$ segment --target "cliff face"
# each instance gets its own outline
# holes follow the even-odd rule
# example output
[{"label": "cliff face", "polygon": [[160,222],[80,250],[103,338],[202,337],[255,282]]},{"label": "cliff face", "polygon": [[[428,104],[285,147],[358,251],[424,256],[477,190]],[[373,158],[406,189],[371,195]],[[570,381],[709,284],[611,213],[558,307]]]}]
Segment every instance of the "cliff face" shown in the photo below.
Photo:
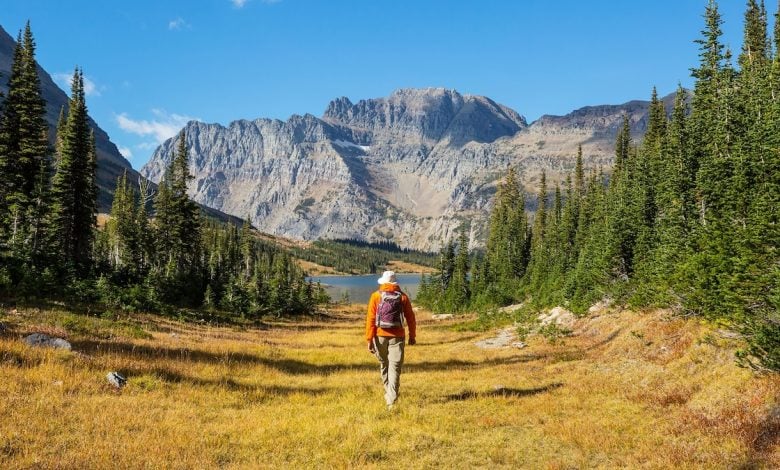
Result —
[{"label": "cliff face", "polygon": [[[98,166],[97,175],[98,186],[100,190],[98,198],[99,207],[102,212],[109,211],[117,177],[121,175],[126,171],[133,180],[137,179],[139,175],[119,152],[115,144],[111,142],[106,132],[90,119],[90,124],[95,133]],[[50,142],[54,141],[55,131],[60,111],[64,107],[67,111],[68,97],[55,83],[47,72],[39,66],[38,69],[43,97],[46,101],[46,119],[49,125],[50,133],[49,132]],[[7,93],[7,84],[10,74],[16,41],[0,26],[0,92]]]},{"label": "cliff face", "polygon": [[[625,114],[629,116],[634,134],[641,135],[646,125],[648,102],[634,101],[623,105],[582,108],[566,116],[545,116],[530,125],[516,112],[485,97],[466,95],[446,89],[402,89],[385,98],[352,102],[346,98],[332,100],[321,119],[311,115],[293,116],[286,122],[265,119],[235,121],[228,126],[191,122],[185,128],[194,179],[190,187],[191,195],[200,203],[242,218],[248,215],[262,231],[295,238],[353,238],[373,241],[391,240],[406,248],[436,249],[464,223],[469,221],[475,243],[483,238],[491,198],[496,183],[510,166],[517,168],[528,191],[535,191],[534,184],[543,169],[554,182],[573,168],[577,145],[582,143],[587,166],[608,165],[612,158],[614,138]],[[175,138],[159,147],[141,173],[154,181],[159,181],[176,148]]]}]

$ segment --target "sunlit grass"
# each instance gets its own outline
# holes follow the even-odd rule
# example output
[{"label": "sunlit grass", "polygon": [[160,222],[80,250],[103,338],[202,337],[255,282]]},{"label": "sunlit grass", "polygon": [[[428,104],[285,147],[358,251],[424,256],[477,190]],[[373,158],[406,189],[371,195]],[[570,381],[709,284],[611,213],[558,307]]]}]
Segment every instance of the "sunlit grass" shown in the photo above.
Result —
[{"label": "sunlit grass", "polygon": [[[417,346],[408,348],[399,407],[389,412],[385,409],[375,359],[364,351],[362,308],[344,309],[329,321],[274,322],[268,329],[190,325],[151,317],[138,317],[115,322],[53,311],[23,311],[0,318],[11,327],[0,340],[0,468],[213,467],[397,467],[616,468],[694,468],[777,467],[780,463],[777,423],[767,416],[778,403],[779,380],[755,376],[733,364],[733,346],[696,322],[665,318],[662,313],[604,315],[582,322],[573,335],[553,345],[542,337],[529,337],[527,349],[480,350],[473,342],[495,333],[456,332],[451,322],[433,322],[422,312]],[[75,352],[30,349],[22,344],[19,337],[34,330],[67,335]],[[125,373],[130,380],[124,389],[116,392],[104,378],[112,369]]]}]

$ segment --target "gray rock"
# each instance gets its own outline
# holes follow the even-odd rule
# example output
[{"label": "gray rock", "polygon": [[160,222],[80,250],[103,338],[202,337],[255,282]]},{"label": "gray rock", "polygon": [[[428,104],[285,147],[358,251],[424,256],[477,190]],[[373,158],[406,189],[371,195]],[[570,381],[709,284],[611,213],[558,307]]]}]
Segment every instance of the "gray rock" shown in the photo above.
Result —
[{"label": "gray rock", "polygon": [[432,320],[446,320],[455,318],[453,314],[434,314],[432,315],[431,316]]},{"label": "gray rock", "polygon": [[40,333],[34,333],[24,338],[24,342],[28,345],[34,347],[45,347],[58,349],[71,350],[71,344],[67,341],[61,338],[52,337],[48,335]]},{"label": "gray rock", "polygon": [[116,388],[120,389],[126,385],[127,379],[122,375],[117,372],[109,372],[106,377],[109,383]]},{"label": "gray rock", "polygon": [[496,337],[484,339],[474,343],[479,349],[500,349],[509,347],[515,338],[516,327],[508,327],[499,331]]}]

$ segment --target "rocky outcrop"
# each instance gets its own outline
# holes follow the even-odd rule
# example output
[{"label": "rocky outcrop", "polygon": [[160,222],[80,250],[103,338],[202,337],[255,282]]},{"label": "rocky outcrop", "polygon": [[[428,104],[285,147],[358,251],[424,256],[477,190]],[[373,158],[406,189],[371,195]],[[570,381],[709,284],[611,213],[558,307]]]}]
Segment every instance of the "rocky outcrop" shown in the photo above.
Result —
[{"label": "rocky outcrop", "polygon": [[[355,104],[345,97],[331,101],[321,119],[311,115],[293,116],[286,122],[264,119],[235,121],[227,126],[191,122],[185,127],[194,178],[189,191],[196,201],[239,217],[249,216],[262,231],[295,238],[353,238],[372,241],[391,240],[404,247],[435,250],[465,222],[470,222],[473,244],[483,241],[489,205],[496,183],[510,166],[517,168],[529,193],[543,169],[554,183],[573,168],[577,145],[582,144],[588,166],[608,165],[612,158],[614,138],[625,114],[629,116],[634,134],[639,138],[646,125],[648,102],[634,101],[623,105],[582,108],[566,116],[545,116],[530,125],[514,110],[481,96],[463,95],[451,89],[400,89],[386,98],[362,100]],[[160,146],[140,173],[158,182],[177,145],[174,138]]]},{"label": "rocky outcrop", "polygon": [[[99,190],[98,202],[100,210],[106,213],[110,208],[114,189],[117,177],[127,171],[130,177],[135,179],[139,176],[128,161],[120,154],[115,144],[111,142],[106,132],[90,119],[90,124],[95,133],[98,166],[97,173],[97,179]],[[68,97],[54,82],[49,74],[39,65],[38,69],[43,97],[46,101],[46,117],[50,130],[50,141],[54,141],[56,125],[61,109],[67,109]],[[7,83],[10,73],[16,41],[0,26],[0,92],[7,93]]]}]

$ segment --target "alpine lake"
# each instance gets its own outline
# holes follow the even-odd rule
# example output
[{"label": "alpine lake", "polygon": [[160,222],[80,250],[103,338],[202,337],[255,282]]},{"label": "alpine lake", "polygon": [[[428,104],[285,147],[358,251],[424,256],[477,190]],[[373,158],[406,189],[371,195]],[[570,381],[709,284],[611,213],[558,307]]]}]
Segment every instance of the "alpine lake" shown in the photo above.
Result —
[{"label": "alpine lake", "polygon": [[[377,281],[382,274],[373,274],[369,275],[334,275],[312,276],[306,278],[315,284],[319,282],[329,295],[333,301],[342,301],[350,303],[367,303],[372,293],[378,289]],[[421,278],[421,274],[417,273],[415,274],[396,274],[397,280],[402,291],[408,295],[413,301],[418,293]]]}]

